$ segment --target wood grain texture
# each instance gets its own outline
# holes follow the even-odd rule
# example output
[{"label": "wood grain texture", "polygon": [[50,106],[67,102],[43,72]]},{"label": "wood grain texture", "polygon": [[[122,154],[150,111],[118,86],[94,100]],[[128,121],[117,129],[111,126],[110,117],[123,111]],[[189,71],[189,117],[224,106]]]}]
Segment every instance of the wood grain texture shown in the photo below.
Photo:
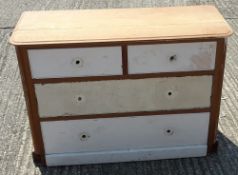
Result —
[{"label": "wood grain texture", "polygon": [[216,37],[226,37],[232,34],[232,30],[214,6],[189,6],[187,7],[178,7],[156,8],[120,9],[94,10],[55,11],[41,12],[42,11],[27,12],[23,13],[13,32],[10,42],[15,45],[37,45],[41,44],[72,43],[84,43],[123,41],[130,41],[154,39],[155,40],[162,39]]},{"label": "wood grain texture", "polygon": [[217,175],[237,174],[238,152],[238,126],[238,122],[237,115],[238,111],[237,104],[237,90],[238,85],[237,72],[238,63],[237,59],[238,51],[238,35],[234,34],[228,41],[227,56],[220,115],[218,136],[219,144],[218,153],[204,158],[192,158],[172,160],[153,161],[149,161],[125,163],[103,164],[82,166],[72,166],[48,168],[35,166],[32,161],[31,153],[33,149],[23,92],[15,52],[13,47],[9,46],[8,41],[13,28],[21,13],[25,10],[79,9],[112,8],[152,7],[184,5],[211,4],[216,5],[225,17],[234,30],[238,32],[238,11],[235,0],[224,1],[222,0],[174,0],[161,1],[151,0],[125,0],[121,1],[109,0],[97,0],[93,1],[85,0],[61,0],[57,1],[47,0],[23,0],[19,1],[11,0],[0,0],[0,21],[1,25],[0,36],[0,92],[1,96],[0,101],[0,116],[1,120],[0,125],[0,163],[1,175],[22,175],[31,174],[42,175],[56,175],[60,174],[64,175],[69,174],[75,175],[79,174],[86,175],[109,175],[113,174],[122,175],[179,175],[183,174],[206,175]]}]

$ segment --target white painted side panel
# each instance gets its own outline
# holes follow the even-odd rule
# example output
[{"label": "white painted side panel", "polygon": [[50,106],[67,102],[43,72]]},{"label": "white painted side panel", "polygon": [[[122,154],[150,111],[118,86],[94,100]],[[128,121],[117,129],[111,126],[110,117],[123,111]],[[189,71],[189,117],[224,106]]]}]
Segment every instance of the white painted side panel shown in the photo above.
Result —
[{"label": "white painted side panel", "polygon": [[181,77],[159,78],[154,78],[131,80],[117,80],[105,81],[89,82],[73,83],[41,84],[36,84],[35,87],[38,104],[38,110],[41,117],[50,116],[62,116],[82,114],[92,114],[115,113],[123,112],[146,111],[163,110],[180,109],[201,108],[210,106],[210,101],[212,80],[212,76],[193,76],[191,77]]},{"label": "white painted side panel", "polygon": [[195,145],[207,145],[207,139],[209,119],[209,113],[191,113],[189,114],[181,114],[163,115],[145,116],[123,117],[97,119],[77,120],[41,122],[42,134],[45,147],[45,154],[66,153],[80,153],[116,151],[124,151],[141,149],[173,147]]},{"label": "white painted side panel", "polygon": [[48,166],[69,165],[85,164],[104,163],[118,162],[139,161],[164,159],[179,158],[192,157],[196,157],[205,156],[207,151],[207,146],[205,145],[194,145],[190,146],[173,147],[163,148],[158,148],[129,150],[117,151],[118,150],[112,151],[99,152],[81,153],[72,153],[52,154],[46,155],[46,162]]},{"label": "white painted side panel", "polygon": [[63,77],[92,76],[115,75],[122,75],[122,58],[121,47],[91,47],[89,48],[71,48],[49,49],[32,49],[28,50],[30,65],[33,78],[56,78]]},{"label": "white painted side panel", "polygon": [[[146,73],[165,72],[178,71],[213,70],[215,65],[216,46],[216,42],[196,42],[192,43],[188,43],[166,44],[140,45],[128,46],[128,61],[129,73],[133,74],[138,73]],[[175,58],[171,60],[170,57],[175,55]]]}]

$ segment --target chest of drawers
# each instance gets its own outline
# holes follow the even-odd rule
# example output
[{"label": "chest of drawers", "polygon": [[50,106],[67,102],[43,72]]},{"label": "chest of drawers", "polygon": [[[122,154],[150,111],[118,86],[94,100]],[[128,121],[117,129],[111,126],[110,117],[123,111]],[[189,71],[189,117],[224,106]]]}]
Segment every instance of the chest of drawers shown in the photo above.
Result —
[{"label": "chest of drawers", "polygon": [[184,7],[128,9],[56,11],[32,12],[23,13],[11,37],[10,42],[15,45],[18,59],[29,117],[34,147],[34,159],[49,166],[98,163],[147,160],[204,156],[215,151],[217,146],[216,138],[226,49],[226,38],[232,34],[232,30],[214,6],[190,6]]}]

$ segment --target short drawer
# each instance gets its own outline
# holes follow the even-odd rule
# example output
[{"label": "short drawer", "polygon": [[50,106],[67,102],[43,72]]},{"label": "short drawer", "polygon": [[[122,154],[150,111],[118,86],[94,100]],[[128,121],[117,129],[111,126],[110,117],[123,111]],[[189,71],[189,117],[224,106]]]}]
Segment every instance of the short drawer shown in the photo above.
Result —
[{"label": "short drawer", "polygon": [[128,45],[128,70],[130,74],[145,73],[154,73],[167,72],[190,71],[209,70],[213,70],[215,65],[216,47],[216,42],[195,42],[191,43],[164,44],[139,45]]},{"label": "short drawer", "polygon": [[35,88],[38,104],[38,109],[40,117],[49,117],[60,116],[77,115],[94,114],[117,113],[141,111],[171,110],[176,109],[186,109],[210,107],[210,101],[212,80],[212,76],[190,76],[186,77],[155,78],[129,80],[110,80],[106,81],[84,82],[66,83],[44,84],[36,84]]},{"label": "short drawer", "polygon": [[41,49],[32,49],[28,50],[28,54],[29,58],[30,66],[33,78],[52,78],[75,77],[95,76],[118,75],[122,75],[122,58],[121,47],[114,47],[101,47],[79,48]]},{"label": "short drawer", "polygon": [[155,148],[172,148],[186,146],[207,145],[207,141],[209,118],[209,113],[192,113],[188,114],[159,115],[149,116],[142,116],[122,117],[98,119],[56,121],[48,122],[41,122],[41,125],[46,154],[63,153],[82,153],[91,152],[91,154],[102,151],[106,154],[107,151],[133,150]]}]

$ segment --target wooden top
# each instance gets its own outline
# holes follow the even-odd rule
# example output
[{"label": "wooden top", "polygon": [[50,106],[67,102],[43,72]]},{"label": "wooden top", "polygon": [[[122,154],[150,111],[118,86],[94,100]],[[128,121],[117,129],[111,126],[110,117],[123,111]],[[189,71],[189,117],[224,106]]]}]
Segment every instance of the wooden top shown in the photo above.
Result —
[{"label": "wooden top", "polygon": [[9,41],[14,45],[33,45],[48,44],[77,43],[106,42],[127,41],[150,40],[163,40],[185,38],[201,38],[214,37],[216,38],[227,37],[232,34],[232,30],[218,11],[214,6],[187,6],[183,7],[150,8],[124,9],[115,9],[93,10],[79,10],[57,11],[38,11],[24,12],[17,24]]}]

